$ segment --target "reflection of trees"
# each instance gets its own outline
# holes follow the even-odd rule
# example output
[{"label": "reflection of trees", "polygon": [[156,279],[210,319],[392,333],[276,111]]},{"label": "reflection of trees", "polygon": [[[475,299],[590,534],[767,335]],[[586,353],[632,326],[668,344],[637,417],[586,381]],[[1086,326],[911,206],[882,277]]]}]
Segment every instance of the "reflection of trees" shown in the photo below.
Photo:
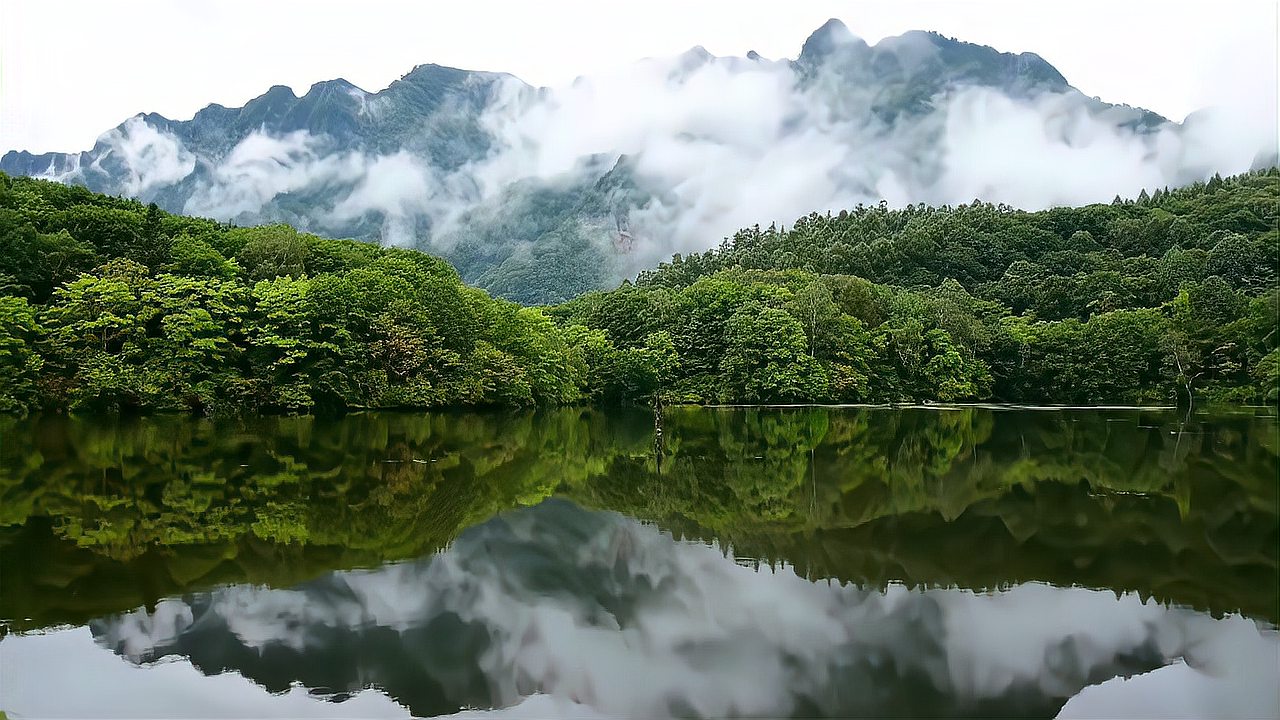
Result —
[{"label": "reflection of trees", "polygon": [[634,462],[605,483],[594,481],[576,495],[587,503],[655,520],[680,534],[719,540],[739,556],[792,563],[806,575],[880,584],[890,581],[983,588],[1031,580],[1128,590],[1216,611],[1243,610],[1256,616],[1280,621],[1280,489],[1274,419],[1237,416],[1184,425],[1176,415],[1146,412],[1059,412],[803,409],[736,412],[674,411],[669,419],[670,455],[659,483]]},{"label": "reflection of trees", "polygon": [[1027,579],[1130,590],[1217,610],[1243,609],[1257,616],[1280,619],[1276,421],[1240,416],[1183,424],[1172,414],[1135,412],[819,409],[726,410],[668,408],[665,455],[661,476],[655,472],[649,413],[570,409],[518,414],[359,414],[340,419],[265,418],[236,423],[165,417],[108,424],[61,418],[0,422],[0,617],[31,617],[34,626],[145,604],[166,594],[224,582],[292,583],[328,570],[418,556],[447,544],[458,532],[508,508],[537,502],[555,493],[652,521],[678,534],[717,540],[740,556],[793,563],[804,574],[881,584],[890,580],[981,588]]},{"label": "reflection of trees", "polygon": [[672,513],[730,543],[753,529],[802,531],[856,524],[881,515],[924,510],[944,510],[947,517],[958,515],[974,497],[990,493],[990,489],[967,489],[951,477],[953,467],[974,457],[975,448],[989,438],[994,421],[992,412],[967,409],[940,413],[929,411],[837,411],[814,409],[718,411],[679,409],[668,412],[669,442],[662,479],[646,478],[635,461],[626,476],[594,481],[577,493],[584,500],[644,517],[664,518]]},{"label": "reflection of trees", "polygon": [[87,617],[72,609],[87,596],[98,596],[104,608],[138,605],[183,588],[246,580],[271,584],[296,581],[323,571],[418,556],[444,546],[461,530],[509,507],[541,501],[562,482],[605,471],[606,450],[647,452],[646,415],[638,413],[638,431],[625,416],[606,421],[592,411],[568,410],[542,414],[364,414],[336,420],[272,417],[240,423],[219,423],[170,417],[106,424],[62,418],[16,423],[0,430],[0,560],[6,581],[0,584],[1,617],[61,621],[59,607],[75,618]]},{"label": "reflection of trees", "polygon": [[[603,469],[604,458],[591,452],[592,432],[612,429],[582,410],[538,415],[358,415],[330,423],[308,418],[265,418],[237,426],[167,417],[108,426],[56,417],[28,426],[14,426],[5,445],[6,468],[0,471],[9,524],[22,523],[27,514],[53,517],[58,535],[122,560],[157,546],[189,545],[235,539],[251,534],[266,540],[376,549],[393,555],[401,543],[414,552],[449,539],[456,530],[513,504],[541,500],[564,479]],[[6,462],[11,458],[34,458],[25,464]],[[603,445],[617,446],[616,432]]]}]

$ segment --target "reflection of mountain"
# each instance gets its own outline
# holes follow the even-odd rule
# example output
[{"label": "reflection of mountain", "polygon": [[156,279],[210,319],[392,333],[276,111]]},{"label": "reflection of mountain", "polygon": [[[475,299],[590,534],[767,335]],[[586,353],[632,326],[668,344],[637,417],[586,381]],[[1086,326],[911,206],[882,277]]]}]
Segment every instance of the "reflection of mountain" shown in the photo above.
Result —
[{"label": "reflection of mountain", "polygon": [[[91,622],[97,640],[138,663],[176,654],[186,657],[205,675],[236,671],[278,693],[297,683],[338,699],[368,686],[382,689],[417,715],[453,712],[463,706],[509,706],[536,692],[584,703],[606,715],[634,717],[817,716],[1053,716],[1065,700],[1088,684],[1155,668],[1181,657],[1211,675],[1223,672],[1236,654],[1256,657],[1280,649],[1273,639],[1220,642],[1230,625],[1194,612],[1143,604],[1135,596],[1027,585],[991,596],[956,590],[911,592],[898,585],[885,593],[805,580],[788,571],[752,571],[702,544],[674,542],[670,536],[616,514],[584,511],[569,503],[552,501],[498,517],[464,532],[448,550],[429,558],[370,571],[338,572],[290,589],[235,586],[163,601],[153,611],[141,610]],[[1250,680],[1246,701],[1266,700],[1273,668]]]},{"label": "reflection of mountain", "polygon": [[0,431],[0,612],[19,629],[77,622],[218,584],[244,582],[287,587],[329,571],[423,556],[444,546],[460,532],[502,511],[560,494],[589,507],[616,510],[686,536],[718,541],[739,556],[792,563],[802,575],[881,586],[894,580],[914,585],[986,588],[1032,581],[1120,590],[1217,612],[1236,611],[1280,622],[1280,507],[1274,419],[1206,418],[1183,427],[1173,414],[1126,412],[1028,412],[818,409],[729,411],[676,408],[666,414],[667,455],[659,478],[652,461],[651,418],[646,411],[607,414],[575,409],[526,414],[362,414],[339,420],[267,418],[240,425],[160,418],[106,426],[63,418],[8,423]]},{"label": "reflection of mountain", "polygon": [[359,414],[339,420],[276,417],[221,423],[169,416],[109,423],[52,416],[28,423],[0,417],[0,617],[24,628],[81,622],[98,615],[148,603],[169,594],[233,581],[289,585],[331,570],[417,557],[442,547],[460,531],[505,509],[542,500],[562,481],[605,473],[610,456],[645,452],[652,418],[646,413],[613,412],[608,419],[594,411],[571,409],[537,414]]}]

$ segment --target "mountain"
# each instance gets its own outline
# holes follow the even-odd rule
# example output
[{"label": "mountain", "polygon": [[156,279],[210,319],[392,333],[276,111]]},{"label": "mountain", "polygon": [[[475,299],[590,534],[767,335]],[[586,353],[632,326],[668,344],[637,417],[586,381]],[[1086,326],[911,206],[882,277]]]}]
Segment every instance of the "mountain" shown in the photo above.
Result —
[{"label": "mountain", "polygon": [[[301,199],[332,203],[336,189],[304,162],[321,157],[337,158],[354,151],[379,156],[409,153],[436,168],[452,170],[484,156],[489,140],[478,121],[495,84],[506,77],[423,64],[374,95],[340,79],[317,83],[301,98],[286,86],[275,86],[239,109],[213,104],[197,112],[190,121],[175,121],[153,113],[139,114],[101,136],[90,151],[70,154],[9,152],[0,161],[0,167],[11,174],[41,176],[82,184],[95,191],[134,196],[174,211],[203,211],[223,219],[242,222],[302,220],[304,226],[309,209],[296,210]],[[225,197],[216,192],[255,168],[272,163],[308,171],[307,176],[286,182],[267,197],[248,189]],[[358,176],[346,173],[347,186]]]},{"label": "mountain", "polygon": [[1105,200],[1136,187],[1179,185],[1212,173],[1240,171],[1205,143],[1219,131],[1213,122],[1200,123],[1195,137],[1155,113],[1085,97],[1045,60],[1031,53],[1012,54],[926,32],[911,32],[870,45],[833,19],[809,36],[795,60],[715,56],[698,47],[676,57],[647,59],[609,77],[581,77],[566,88],[534,88],[510,75],[421,64],[380,92],[369,93],[340,78],[315,84],[301,97],[278,85],[239,108],[210,105],[183,122],[151,113],[136,115],[100,137],[92,149],[78,153],[7,152],[0,161],[2,171],[59,180],[241,225],[285,222],[316,233],[424,248],[450,259],[467,281],[523,303],[554,302],[615,283],[673,254],[707,249],[738,227],[886,199],[891,205],[964,203],[977,197],[1032,208]]}]

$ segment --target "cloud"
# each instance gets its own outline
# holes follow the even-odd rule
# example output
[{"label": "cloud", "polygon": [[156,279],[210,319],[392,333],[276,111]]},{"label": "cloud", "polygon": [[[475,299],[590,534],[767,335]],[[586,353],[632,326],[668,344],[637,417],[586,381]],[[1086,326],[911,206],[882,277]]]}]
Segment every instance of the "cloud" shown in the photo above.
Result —
[{"label": "cloud", "polygon": [[50,157],[50,161],[44,170],[34,175],[34,177],[64,183],[74,182],[83,178],[83,173],[81,172],[82,154],[69,154],[67,155],[54,155]]},{"label": "cloud", "polygon": [[486,159],[468,168],[487,197],[513,181],[526,178],[551,179],[573,171],[586,156],[632,157],[639,182],[658,191],[650,201],[631,209],[631,226],[646,242],[638,251],[646,262],[675,250],[704,249],[738,227],[779,217],[788,221],[815,208],[839,202],[839,166],[848,153],[829,118],[829,109],[799,88],[799,78],[787,63],[712,58],[696,50],[671,59],[650,59],[600,77],[584,77],[566,88],[535,92],[509,84],[482,117],[496,148]]},{"label": "cloud", "polygon": [[[793,63],[711,57],[693,50],[676,58],[647,60],[609,75],[581,78],[565,88],[534,91],[511,84],[485,114],[483,123],[495,139],[495,150],[483,161],[468,168],[488,197],[507,184],[525,178],[550,178],[570,171],[576,161],[590,155],[629,156],[653,197],[631,209],[632,227],[644,241],[636,263],[643,265],[672,253],[709,248],[739,227],[774,222],[789,223],[802,215],[887,200],[894,207],[910,203],[957,204],[979,199],[1033,210],[1058,205],[1109,201],[1116,194],[1132,196],[1142,189],[1181,185],[1217,172],[1227,174],[1249,170],[1274,123],[1250,133],[1234,132],[1221,118],[1242,122],[1257,115],[1235,113],[1202,118],[1182,130],[1169,125],[1152,132],[1133,129],[1141,112],[1125,107],[1104,108],[1075,92],[1044,92],[1012,97],[990,87],[964,86],[941,90],[918,111],[899,113],[890,123],[879,109],[899,88],[878,85],[874,74],[849,71],[833,62],[804,78]],[[886,41],[902,68],[926,67],[937,52],[925,39],[913,36]]]},{"label": "cloud", "polygon": [[1079,95],[1049,94],[1023,101],[1011,99],[990,89],[968,88],[947,99],[941,148],[943,171],[936,181],[916,189],[931,202],[953,204],[978,199],[1003,202],[1020,208],[1039,209],[1054,205],[1073,205],[1108,201],[1116,194],[1132,196],[1138,189],[1180,184],[1179,138],[1171,129],[1144,135],[1098,119]]},{"label": "cloud", "polygon": [[[988,86],[945,86],[931,97],[916,97],[915,90],[940,64],[940,52],[923,33],[885,40],[875,50],[886,60],[875,67],[857,59],[874,51],[847,33],[827,33],[826,59],[803,70],[789,61],[714,57],[699,49],[581,78],[562,88],[534,89],[511,77],[498,78],[477,121],[490,147],[484,157],[446,168],[434,166],[422,148],[436,147],[472,120],[464,103],[444,100],[402,147],[374,153],[302,131],[280,135],[260,130],[247,136],[223,157],[196,157],[173,136],[134,118],[108,142],[129,169],[123,188],[132,195],[179,181],[200,167],[183,211],[251,222],[282,219],[333,235],[376,232],[384,243],[423,244],[444,252],[476,222],[502,217],[511,188],[587,188],[620,157],[628,157],[637,186],[621,208],[638,242],[626,263],[632,272],[672,254],[710,248],[739,228],[886,200],[893,207],[912,203],[957,204],[979,199],[1033,210],[1063,204],[1078,205],[1247,169],[1275,153],[1276,113],[1259,112],[1259,103],[1274,105],[1274,92],[1262,99],[1240,90],[1250,83],[1235,76],[1221,107],[1192,115],[1183,126],[1136,129],[1142,113],[1127,107],[1106,108],[1076,92],[1036,92],[1017,79],[1010,95]],[[370,123],[390,122],[391,95],[361,96],[361,115]],[[588,227],[592,239],[611,252],[612,221]],[[1040,66],[1026,55],[1017,67]],[[511,246],[536,239],[513,236]]]},{"label": "cloud", "polygon": [[260,213],[266,205],[283,194],[318,188],[335,181],[350,183],[360,179],[367,168],[357,153],[331,150],[325,139],[301,130],[281,136],[273,136],[261,130],[250,134],[234,146],[225,158],[207,161],[207,170],[186,202],[183,211],[188,214],[205,215],[227,220]]},{"label": "cloud", "polygon": [[[171,134],[160,130],[147,123],[142,116],[136,116],[99,138],[99,145],[106,145],[105,155],[111,156],[122,164],[125,174],[122,183],[124,191],[131,196],[141,196],[153,189],[177,183],[192,173],[196,165],[196,156],[187,150],[177,138]],[[106,158],[100,155],[100,161]]]},{"label": "cloud", "polygon": [[371,158],[362,157],[360,163],[362,167],[354,188],[337,203],[328,217],[334,226],[373,213],[382,219],[382,241],[389,244],[405,246],[412,245],[417,235],[415,219],[424,212],[431,202],[442,190],[432,168],[407,152],[400,151],[390,155]]},{"label": "cloud", "polygon": [[276,136],[260,130],[242,140],[222,159],[206,161],[205,172],[184,205],[183,212],[229,220],[256,222],[272,220],[272,206],[291,194],[300,197],[301,215],[284,218],[308,228],[343,236],[353,224],[371,218],[381,230],[380,239],[387,244],[410,245],[424,234],[418,232],[418,220],[443,217],[460,205],[457,178],[444,177],[426,161],[405,150],[379,155],[335,147],[333,139],[301,130]]}]

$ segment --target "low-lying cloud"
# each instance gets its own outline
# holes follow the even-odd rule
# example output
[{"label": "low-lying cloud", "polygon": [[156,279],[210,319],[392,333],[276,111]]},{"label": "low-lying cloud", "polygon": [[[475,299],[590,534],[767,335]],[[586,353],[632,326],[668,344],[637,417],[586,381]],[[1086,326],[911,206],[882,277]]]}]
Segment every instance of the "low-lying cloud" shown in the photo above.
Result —
[{"label": "low-lying cloud", "polygon": [[[565,87],[536,90],[511,77],[495,79],[482,115],[465,117],[464,103],[445,102],[420,124],[427,135],[476,120],[489,143],[481,157],[444,170],[410,148],[373,152],[302,131],[279,135],[255,131],[219,157],[198,157],[171,134],[135,118],[105,139],[127,168],[122,190],[141,197],[169,185],[188,183],[184,212],[251,221],[298,220],[282,208],[290,196],[304,196],[309,229],[337,235],[378,226],[382,242],[427,245],[468,233],[460,218],[487,216],[475,209],[494,203],[515,183],[588,184],[620,157],[630,158],[640,190],[623,209],[638,242],[631,265],[644,265],[676,252],[706,249],[741,226],[791,221],[806,214],[886,201],[893,207],[910,203],[957,204],[979,199],[1029,209],[1096,202],[1246,169],[1276,156],[1276,116],[1225,107],[1194,114],[1184,125],[1137,129],[1140,111],[1124,107],[1106,108],[1076,92],[1038,92],[1014,83],[1008,93],[990,85],[943,86],[933,97],[911,99],[913,72],[926,72],[940,52],[923,34],[882,41],[888,71],[846,71],[837,60],[808,65],[757,58],[714,58],[698,48],[676,57],[645,60],[613,73],[585,76]],[[360,95],[355,99],[366,122],[387,122],[389,97]],[[826,39],[839,53],[867,47],[837,33]],[[907,110],[883,112],[899,100]],[[513,246],[536,238],[509,238]]]},{"label": "low-lying cloud", "polygon": [[183,209],[187,213],[230,220],[259,214],[269,202],[287,194],[323,186],[336,181],[347,183],[358,181],[366,168],[357,153],[330,151],[323,139],[315,137],[305,131],[297,131],[281,136],[272,136],[260,131],[244,137],[224,158],[207,162],[207,172],[196,184]]},{"label": "low-lying cloud", "polygon": [[190,175],[196,167],[197,159],[193,153],[187,150],[175,136],[151,126],[140,116],[135,116],[117,128],[108,132],[99,140],[99,144],[107,146],[105,152],[99,155],[95,163],[100,169],[103,162],[109,159],[120,164],[124,170],[122,181],[123,191],[132,196],[144,195],[153,189],[175,184]]}]

